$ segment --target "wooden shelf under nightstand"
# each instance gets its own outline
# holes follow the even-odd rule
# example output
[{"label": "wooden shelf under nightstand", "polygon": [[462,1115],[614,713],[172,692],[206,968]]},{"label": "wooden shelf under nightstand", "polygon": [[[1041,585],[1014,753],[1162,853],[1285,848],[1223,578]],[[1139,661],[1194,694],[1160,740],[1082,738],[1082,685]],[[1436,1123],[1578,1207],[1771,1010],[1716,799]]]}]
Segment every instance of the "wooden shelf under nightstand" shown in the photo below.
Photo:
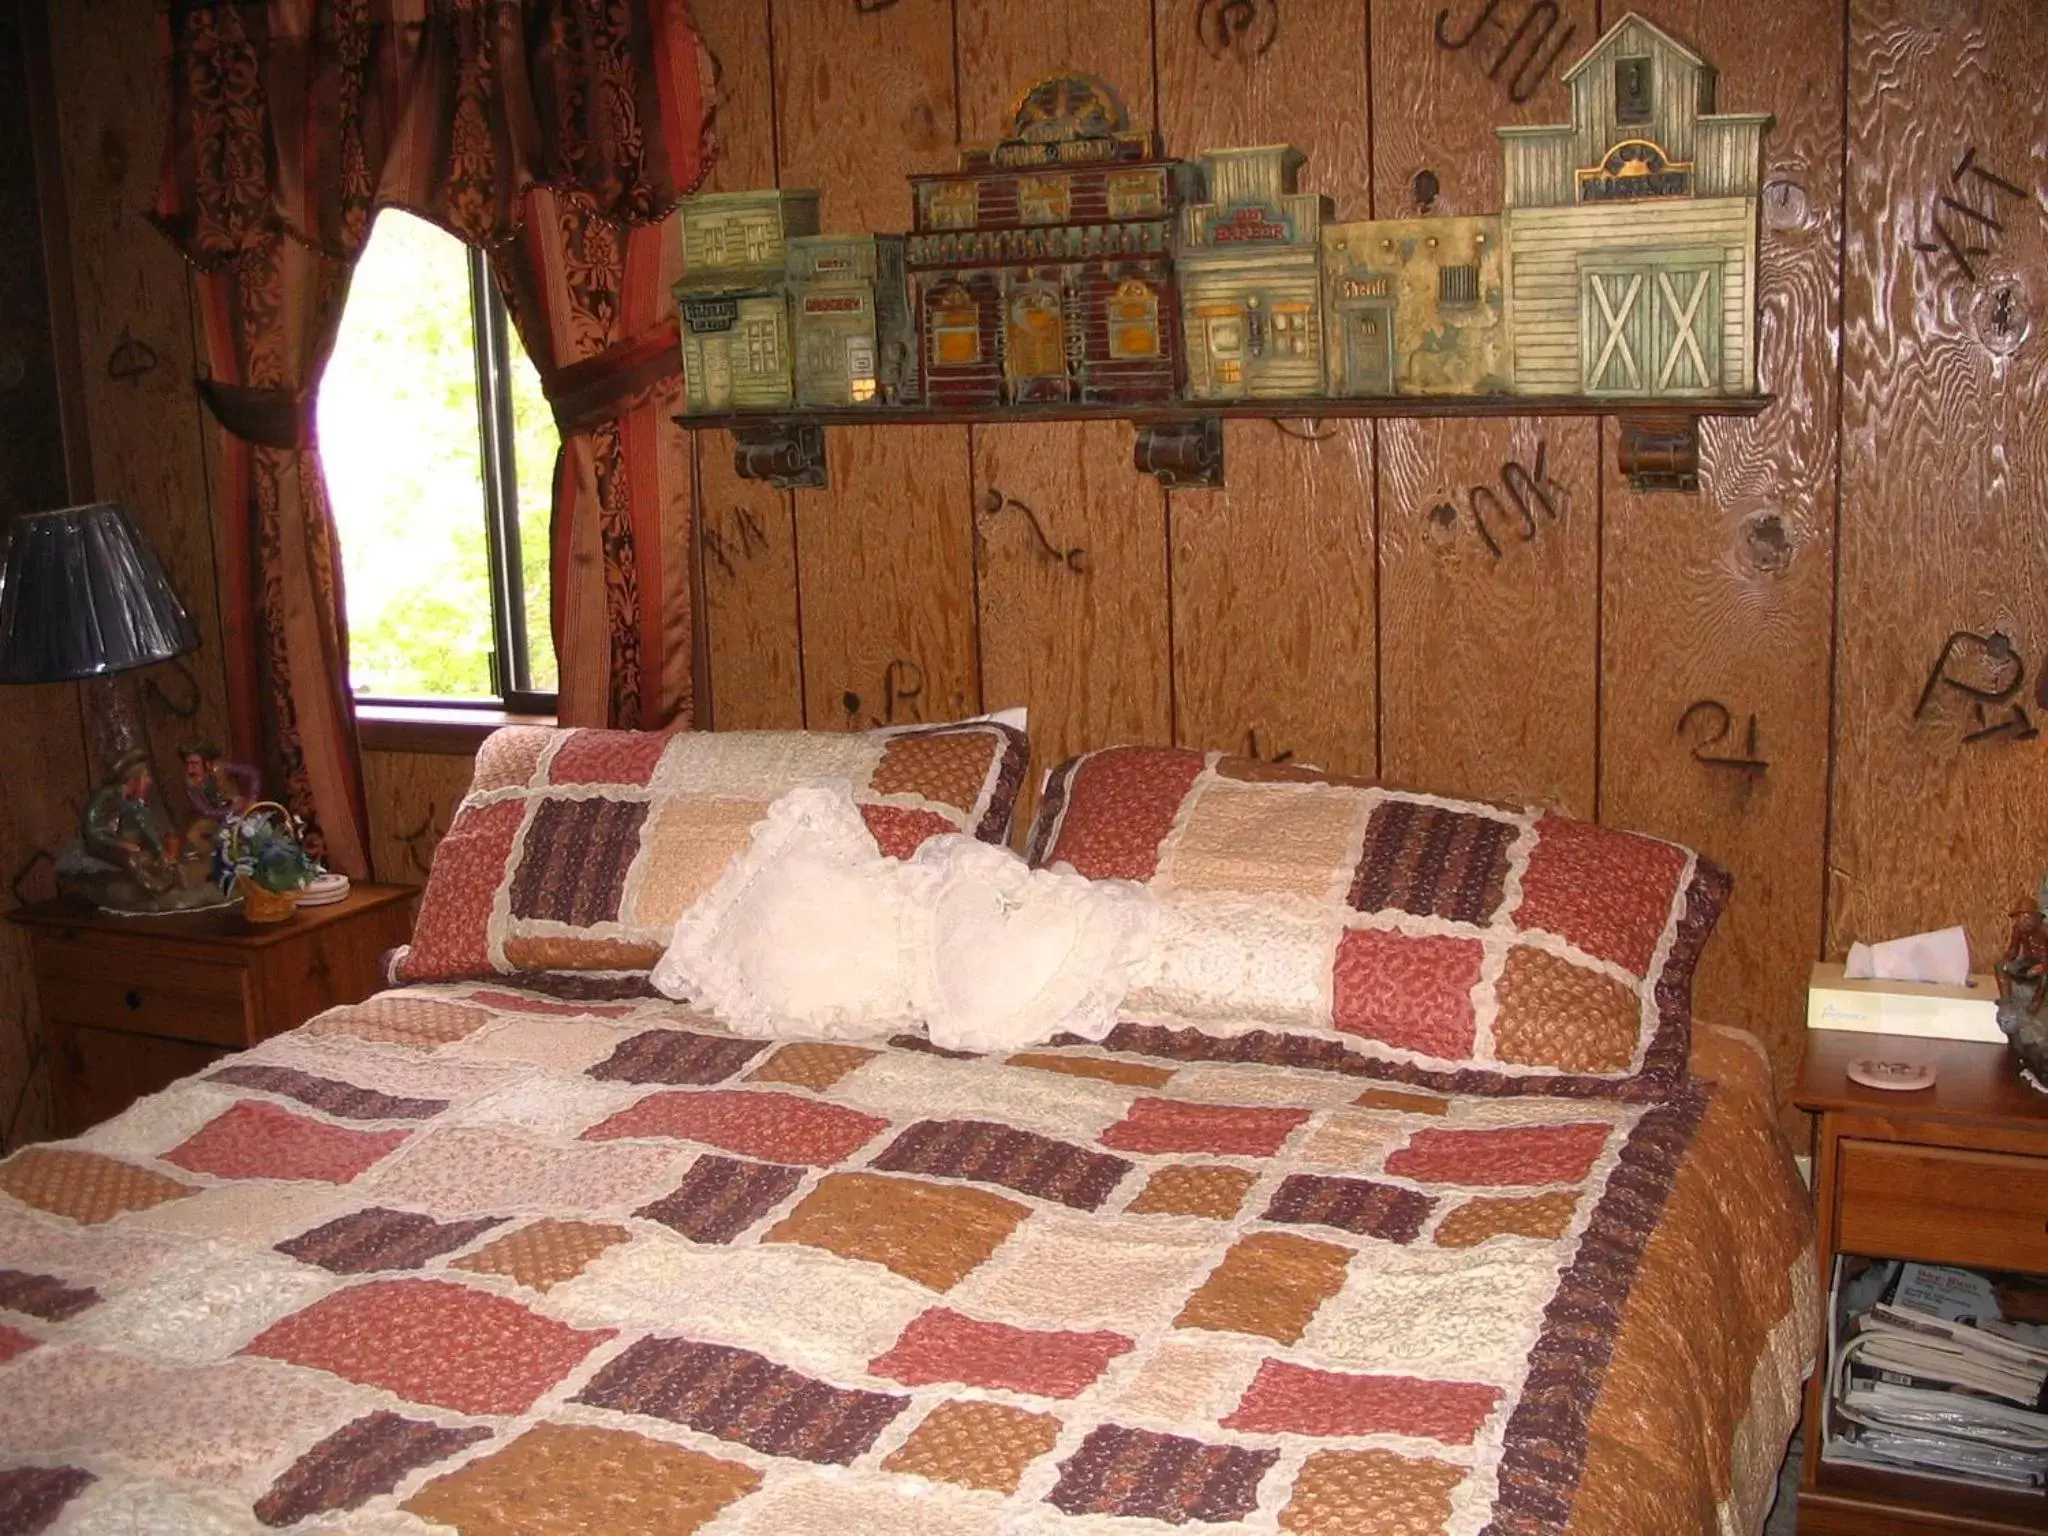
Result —
[{"label": "wooden shelf under nightstand", "polygon": [[225,1055],[294,1027],[326,1008],[360,1000],[379,988],[378,957],[409,937],[416,887],[357,884],[341,903],[301,910],[280,925],[250,925],[237,907],[160,917],[122,917],[66,901],[38,904],[8,914],[30,931],[31,960],[50,1046],[57,1134],[73,1135]]},{"label": "wooden shelf under nightstand", "polygon": [[[2015,1059],[2006,1046],[1818,1030],[1810,1032],[1794,1102],[1816,1116],[1814,1168],[1822,1281],[1828,1282],[1837,1253],[2048,1273],[2048,1099],[2020,1082]],[[1825,1369],[1809,1384],[1798,1527],[1803,1536],[1959,1536],[2048,1531],[2048,1496],[1964,1485],[1819,1461]],[[1935,1085],[1908,1093],[1869,1089],[1847,1080],[1846,1064],[1859,1057],[1929,1062],[1938,1069]]]}]

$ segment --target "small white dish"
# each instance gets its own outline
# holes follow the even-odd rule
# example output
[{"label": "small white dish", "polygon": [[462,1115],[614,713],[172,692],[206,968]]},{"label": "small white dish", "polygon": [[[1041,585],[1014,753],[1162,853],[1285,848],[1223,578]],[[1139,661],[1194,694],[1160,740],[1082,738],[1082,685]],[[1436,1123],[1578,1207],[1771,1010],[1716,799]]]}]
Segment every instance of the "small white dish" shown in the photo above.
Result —
[{"label": "small white dish", "polygon": [[1892,1091],[1914,1091],[1932,1086],[1937,1079],[1937,1070],[1930,1062],[1888,1061],[1875,1058],[1858,1058],[1848,1063],[1846,1071],[1851,1081],[1870,1088]]},{"label": "small white dish", "polygon": [[310,907],[331,904],[345,899],[351,888],[351,882],[347,876],[332,871],[318,876],[299,891],[296,903],[301,907]]}]

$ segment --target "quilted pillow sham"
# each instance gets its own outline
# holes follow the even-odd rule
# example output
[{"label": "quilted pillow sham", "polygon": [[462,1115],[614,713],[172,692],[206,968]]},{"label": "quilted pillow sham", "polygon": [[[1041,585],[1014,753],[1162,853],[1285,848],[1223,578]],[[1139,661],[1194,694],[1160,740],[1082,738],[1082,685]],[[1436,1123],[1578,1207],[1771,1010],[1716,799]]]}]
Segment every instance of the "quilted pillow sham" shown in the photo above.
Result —
[{"label": "quilted pillow sham", "polygon": [[665,952],[678,916],[717,881],[777,797],[802,784],[830,778],[850,781],[863,819],[884,852],[905,859],[931,836],[964,832],[993,843],[1005,839],[1029,751],[1022,731],[994,721],[852,733],[762,732],[650,733],[512,726],[494,733],[481,746],[470,790],[437,848],[411,943],[393,967],[401,982],[450,981],[542,973],[622,973],[638,984]]},{"label": "quilted pillow sham", "polygon": [[1075,757],[1052,772],[1030,842],[1033,864],[1068,864],[1084,876],[1142,881],[1162,898],[1155,978],[1131,994],[1110,1048],[1189,1059],[1274,1060],[1466,1093],[1545,1093],[1637,1099],[1663,1096],[1683,1077],[1690,1038],[1691,976],[1732,883],[1721,870],[1684,847],[1543,812],[1385,789],[1366,781],[1193,750],[1117,747]]}]

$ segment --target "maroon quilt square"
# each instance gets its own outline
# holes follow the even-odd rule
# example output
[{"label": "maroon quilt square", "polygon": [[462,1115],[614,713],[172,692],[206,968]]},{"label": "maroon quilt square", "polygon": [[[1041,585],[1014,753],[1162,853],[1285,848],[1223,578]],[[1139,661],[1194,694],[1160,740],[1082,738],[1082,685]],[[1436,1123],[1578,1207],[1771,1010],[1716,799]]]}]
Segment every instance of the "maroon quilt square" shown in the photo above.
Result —
[{"label": "maroon quilt square", "polygon": [[794,1191],[804,1175],[800,1168],[774,1164],[764,1164],[707,1154],[697,1159],[674,1192],[633,1212],[637,1216],[659,1222],[692,1241],[703,1244],[727,1244]]},{"label": "maroon quilt square", "polygon": [[708,1085],[727,1080],[767,1048],[768,1042],[670,1029],[651,1029],[624,1040],[606,1060],[587,1069],[587,1075],[599,1081],[620,1081],[637,1084]]},{"label": "maroon quilt square", "polygon": [[580,927],[617,920],[628,870],[639,847],[640,833],[649,808],[645,801],[549,798],[534,808],[510,891],[510,910],[515,918],[547,920]]},{"label": "maroon quilt square", "polygon": [[420,1213],[373,1207],[349,1213],[274,1246],[279,1252],[340,1275],[418,1269],[431,1258],[456,1250],[507,1219],[491,1217],[444,1223]]},{"label": "maroon quilt square", "polygon": [[1060,1465],[1060,1478],[1046,1500],[1069,1515],[1100,1514],[1147,1518],[1178,1524],[1191,1520],[1220,1523],[1240,1521],[1256,1508],[1258,1484],[1279,1459],[1279,1450],[1208,1444],[1184,1437],[1105,1424],[1092,1430],[1077,1450]]},{"label": "maroon quilt square", "polygon": [[323,1512],[353,1510],[374,1496],[390,1492],[405,1475],[490,1436],[491,1430],[482,1426],[449,1427],[413,1420],[384,1409],[354,1420],[316,1444],[281,1474],[253,1508],[264,1525],[283,1527]]},{"label": "maroon quilt square", "polygon": [[1486,922],[1501,902],[1508,868],[1507,850],[1518,830],[1511,822],[1394,797],[1373,809],[1349,897],[1350,906],[1367,912],[1391,909],[1478,925]]},{"label": "maroon quilt square", "polygon": [[1286,1176],[1265,1210],[1264,1220],[1283,1223],[1323,1225],[1400,1244],[1414,1243],[1437,1203],[1435,1198],[1407,1187],[1357,1178],[1302,1174]]},{"label": "maroon quilt square", "polygon": [[1082,1210],[1097,1210],[1132,1166],[1128,1161],[1007,1125],[983,1120],[920,1121],[900,1134],[870,1165],[878,1169],[992,1183]]}]

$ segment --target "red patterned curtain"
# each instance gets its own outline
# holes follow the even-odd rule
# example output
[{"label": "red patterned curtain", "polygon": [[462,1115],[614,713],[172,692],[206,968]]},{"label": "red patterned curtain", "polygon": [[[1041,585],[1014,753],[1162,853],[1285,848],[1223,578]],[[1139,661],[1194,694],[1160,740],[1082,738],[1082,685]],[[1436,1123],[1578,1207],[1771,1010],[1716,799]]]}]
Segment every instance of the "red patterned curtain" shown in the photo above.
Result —
[{"label": "red patterned curtain", "polygon": [[202,391],[224,431],[221,509],[231,713],[237,752],[267,764],[282,795],[317,828],[334,867],[367,875],[367,828],[348,674],[340,566],[312,424],[311,400],[337,332],[349,274],[379,206],[402,206],[491,251],[565,432],[556,493],[553,584],[565,720],[655,725],[689,712],[688,595],[660,517],[674,453],[655,426],[680,364],[662,276],[662,220],[707,171],[711,152],[703,57],[685,0],[170,0],[162,16],[170,112],[155,222],[199,270],[211,376]]}]

